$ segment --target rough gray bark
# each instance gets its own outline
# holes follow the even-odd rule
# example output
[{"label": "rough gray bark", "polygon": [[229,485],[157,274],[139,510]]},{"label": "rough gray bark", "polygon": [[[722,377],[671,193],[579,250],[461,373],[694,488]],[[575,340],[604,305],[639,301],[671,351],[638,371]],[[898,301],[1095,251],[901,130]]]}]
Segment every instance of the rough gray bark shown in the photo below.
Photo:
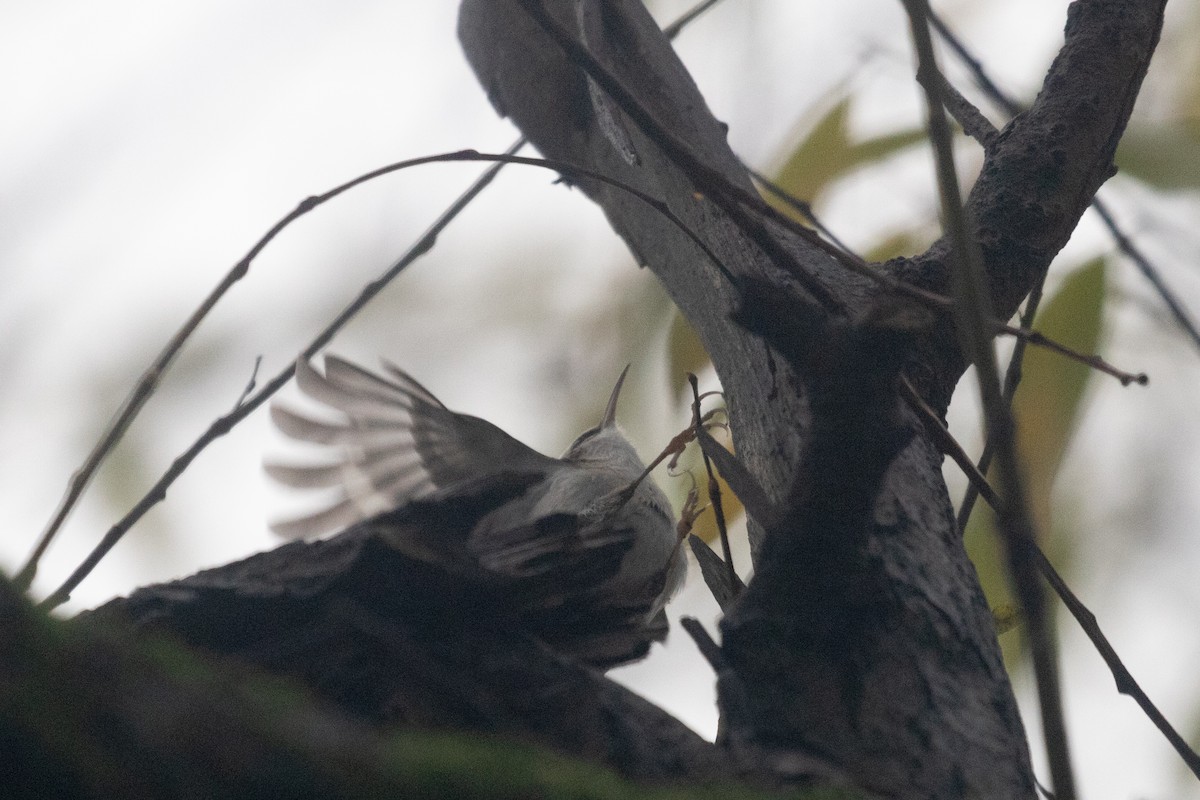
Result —
[{"label": "rough gray bark", "polygon": [[[445,798],[453,800],[580,796],[582,790],[597,798],[636,798],[642,788],[594,766],[602,763],[629,777],[636,775],[640,747],[653,745],[653,732],[627,725],[646,704],[632,695],[634,706],[617,700],[606,720],[590,718],[562,748],[585,756],[589,764],[547,754],[546,749],[479,735],[480,724],[458,724],[458,733],[433,733],[406,728],[381,730],[337,705],[318,701],[297,681],[265,675],[234,661],[187,650],[165,637],[133,635],[128,626],[51,620],[39,613],[0,575],[0,776],[0,795],[7,800],[71,800],[118,797],[133,800],[173,800],[187,797],[256,798]],[[540,687],[549,694],[568,686],[565,700],[582,700],[584,717],[615,698],[617,688],[574,666],[573,688],[570,667],[520,648],[511,653],[513,697],[530,706],[539,699],[525,680],[547,666],[552,681]],[[348,623],[340,641],[319,637],[298,643],[292,660],[322,663],[363,655],[361,629],[373,614],[342,612],[342,623]],[[247,624],[229,626],[232,611],[253,615],[290,608],[285,598],[256,606],[248,595],[232,603],[233,585],[215,606],[211,631],[229,642],[232,630],[245,634]],[[421,657],[400,651],[404,640],[367,626],[377,653],[397,648],[376,664],[380,672],[397,663],[410,672]],[[659,780],[691,778],[712,766],[714,778],[722,773],[719,752],[671,771],[660,751],[650,759]],[[559,729],[571,736],[569,720],[552,701],[547,709],[524,708],[530,719],[556,712]],[[496,717],[516,711],[497,696],[490,709]],[[331,574],[313,561],[309,577],[323,583]],[[202,603],[174,608],[181,614],[204,611]],[[299,641],[312,626],[300,623],[291,629]],[[316,647],[336,645],[338,650],[313,658]],[[454,683],[455,673],[447,669],[440,683]],[[164,593],[158,597],[160,612],[171,604]],[[355,670],[345,668],[341,681],[347,686]],[[385,691],[397,679],[384,677],[379,686]]]},{"label": "rough gray bark", "polygon": [[[168,634],[204,652],[300,681],[323,701],[378,729],[391,730],[398,727],[505,734],[605,766],[629,778],[652,782],[706,781],[735,775],[725,755],[661,709],[552,647],[570,651],[570,642],[556,641],[553,634],[587,635],[588,625],[612,631],[613,620],[580,620],[569,602],[556,609],[530,608],[523,602],[528,585],[501,583],[484,574],[457,573],[408,557],[387,543],[387,536],[428,537],[451,541],[469,531],[486,512],[520,494],[531,481],[501,474],[479,484],[474,493],[439,502],[418,502],[364,522],[327,540],[293,543],[166,584],[148,586],[79,616],[76,622],[93,628],[134,626],[145,632]],[[589,571],[616,569],[624,550],[611,555],[589,550]],[[574,573],[576,582],[585,587],[588,575]]]},{"label": "rough gray bark", "polygon": [[[872,283],[848,271],[812,240],[771,222],[736,196],[751,184],[693,82],[638,0],[583,2],[524,0],[462,0],[459,33],[469,60],[500,113],[510,117],[545,155],[604,173],[663,200],[719,257],[732,282],[667,220],[616,188],[581,182],[641,263],[653,270],[707,347],[725,389],[738,453],[781,515],[754,532],[756,578],[722,624],[727,669],[720,690],[743,755],[786,778],[790,765],[816,753],[838,764],[861,785],[911,797],[1033,797],[1034,791],[1024,732],[999,654],[990,613],[959,539],[934,444],[919,431],[889,467],[885,446],[874,464],[859,465],[835,444],[838,429],[861,437],[866,412],[887,406],[881,396],[848,413],[816,398],[840,396],[812,352],[823,344],[795,341],[809,334],[841,342],[837,321],[869,316],[880,301]],[[1009,316],[1067,239],[1093,194],[1112,170],[1112,157],[1159,34],[1164,1],[1080,0],[1072,5],[1064,45],[1032,110],[1013,121],[993,142],[969,202],[999,317]],[[943,411],[965,366],[948,316],[917,335],[902,366],[936,408]],[[921,288],[945,292],[951,254],[944,240],[920,256],[887,264],[884,272]],[[791,297],[796,311],[824,305],[830,327],[779,330],[787,307],[765,308],[767,298]],[[895,375],[886,365],[870,364],[870,347],[838,348],[844,373],[875,375],[874,393]],[[820,494],[859,491],[887,470],[874,507],[821,508]],[[904,427],[900,412],[884,437]]]}]

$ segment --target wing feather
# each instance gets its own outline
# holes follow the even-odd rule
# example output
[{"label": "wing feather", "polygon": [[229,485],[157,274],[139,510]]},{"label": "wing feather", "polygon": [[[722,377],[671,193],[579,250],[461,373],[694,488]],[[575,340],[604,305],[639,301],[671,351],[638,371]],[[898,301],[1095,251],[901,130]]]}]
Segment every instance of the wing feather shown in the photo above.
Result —
[{"label": "wing feather", "polygon": [[305,395],[337,412],[337,421],[319,420],[274,403],[270,413],[275,426],[290,438],[332,448],[336,460],[310,466],[272,463],[265,466],[270,477],[296,488],[341,488],[333,506],[319,513],[273,526],[278,533],[307,536],[328,531],[438,493],[449,498],[488,475],[515,472],[546,474],[558,461],[533,450],[485,420],[450,411],[431,393],[396,365],[384,361],[386,378],[335,356],[326,356],[324,375],[304,359],[296,362],[296,382]]}]

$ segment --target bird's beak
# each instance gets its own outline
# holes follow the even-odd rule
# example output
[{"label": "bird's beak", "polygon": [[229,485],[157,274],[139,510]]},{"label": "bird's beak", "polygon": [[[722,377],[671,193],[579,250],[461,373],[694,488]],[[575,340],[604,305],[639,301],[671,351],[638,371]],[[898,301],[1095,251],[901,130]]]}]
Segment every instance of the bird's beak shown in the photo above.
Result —
[{"label": "bird's beak", "polygon": [[616,423],[616,411],[620,392],[630,366],[628,363],[621,373],[613,389],[603,418],[599,427],[605,428],[614,426]]}]

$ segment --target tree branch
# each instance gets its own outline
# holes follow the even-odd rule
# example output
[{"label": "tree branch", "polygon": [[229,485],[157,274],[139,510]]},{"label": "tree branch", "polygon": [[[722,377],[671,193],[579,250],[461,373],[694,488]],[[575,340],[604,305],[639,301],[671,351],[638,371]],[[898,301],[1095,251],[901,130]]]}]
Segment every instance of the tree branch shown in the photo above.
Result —
[{"label": "tree branch", "polygon": [[[1017,115],[985,149],[984,165],[965,205],[982,252],[988,287],[997,318],[1009,319],[1069,238],[1101,184],[1114,173],[1112,159],[1159,38],[1165,0],[1076,0],[1069,8],[1064,45],[1050,67],[1039,94],[1030,108]],[[943,414],[953,390],[966,365],[948,321],[928,337],[922,374],[914,375],[918,387]],[[898,259],[888,264],[889,274],[939,293],[949,287],[950,243],[945,236],[925,253],[913,259]]]},{"label": "tree branch", "polygon": [[[901,454],[885,477],[885,488],[860,543],[882,575],[879,624],[857,627],[837,657],[821,664],[818,652],[806,666],[787,656],[802,644],[794,627],[785,624],[801,582],[809,579],[804,567],[779,558],[771,569],[762,559],[769,540],[798,541],[804,532],[783,524],[768,534],[751,525],[756,577],[730,615],[734,621],[751,622],[742,609],[781,611],[766,619],[779,637],[757,656],[751,643],[734,658],[758,715],[745,729],[763,750],[764,762],[782,769],[789,754],[799,759],[826,745],[849,774],[869,785],[886,784],[895,792],[937,797],[965,791],[983,796],[1019,796],[1033,791],[1021,723],[1005,676],[988,611],[955,530],[948,498],[938,476],[939,453],[922,435]],[[638,186],[649,186],[699,231],[738,279],[759,278],[780,298],[804,296],[794,273],[799,268],[833,290],[855,318],[879,310],[879,285],[847,270],[822,249],[771,222],[769,229],[798,262],[794,270],[780,270],[716,204],[696,197],[704,181],[657,138],[644,134],[620,97],[610,94],[612,112],[625,121],[639,164],[628,164],[601,130],[586,83],[599,66],[637,94],[638,104],[724,180],[748,190],[751,184],[691,80],[639,4],[625,0],[589,5],[600,18],[586,38],[591,60],[574,60],[512,1],[465,0],[460,13],[460,35],[469,60],[499,111],[511,117],[543,153],[606,172]],[[788,508],[814,423],[798,368],[755,334],[731,324],[731,315],[742,306],[743,293],[719,281],[692,245],[605,188],[583,185],[642,263],[653,269],[706,346],[725,388],[738,456],[774,506]],[[546,4],[561,28],[576,19],[572,2]],[[806,462],[805,475],[823,474],[820,462]],[[813,694],[814,682],[824,682],[830,691]],[[847,361],[842,368],[854,375],[861,365]],[[813,610],[831,598],[815,598]]]},{"label": "tree branch", "polygon": [[[0,727],[4,748],[3,783],[6,797],[121,797],[168,800],[182,795],[230,798],[426,797],[461,800],[572,796],[603,798],[715,798],[731,796],[719,786],[691,786],[673,791],[645,788],[594,764],[625,764],[627,777],[652,768],[638,781],[680,783],[679,774],[701,774],[707,761],[720,770],[721,753],[681,727],[654,729],[663,713],[618,688],[606,695],[590,687],[599,677],[577,674],[575,686],[562,680],[559,666],[552,666],[555,682],[544,687],[551,702],[540,713],[562,715],[562,740],[546,743],[503,741],[470,733],[409,729],[387,732],[303,689],[294,680],[267,676],[246,666],[201,656],[167,635],[133,635],[126,625],[96,620],[86,623],[50,619],[33,608],[0,576]],[[368,636],[364,618],[343,605],[341,619],[379,652],[394,656],[370,667],[418,666],[420,649],[401,659],[394,649],[404,642]],[[282,623],[288,615],[229,618],[233,613],[253,607],[244,600],[216,607],[218,621],[246,637],[258,623]],[[569,729],[580,712],[605,714],[614,745]],[[679,757],[673,767],[662,752],[652,761],[625,746],[624,740],[655,741]],[[287,609],[287,598],[259,599],[258,611]],[[541,661],[518,649],[521,665],[555,662],[541,650]],[[590,700],[581,708],[565,707],[581,694]],[[498,702],[487,710],[499,718],[505,710]],[[294,643],[316,649],[330,640]],[[768,797],[743,788],[739,797]],[[363,657],[367,651],[351,649],[345,655]],[[692,742],[692,756],[681,743]],[[518,693],[531,696],[527,684]]]},{"label": "tree branch", "polygon": [[[724,755],[669,715],[585,665],[556,654],[531,633],[545,609],[523,607],[520,586],[450,572],[404,555],[386,543],[387,535],[453,538],[474,526],[480,516],[525,487],[517,480],[484,485],[478,494],[440,503],[414,504],[397,513],[367,521],[328,540],[294,543],[164,585],[145,587],[78,617],[80,625],[132,624],[150,633],[167,633],[197,649],[298,680],[325,701],[376,729],[404,726],[507,734],[601,764],[627,777],[647,781],[701,780],[736,774]],[[589,634],[581,625],[548,624],[546,636]]]}]

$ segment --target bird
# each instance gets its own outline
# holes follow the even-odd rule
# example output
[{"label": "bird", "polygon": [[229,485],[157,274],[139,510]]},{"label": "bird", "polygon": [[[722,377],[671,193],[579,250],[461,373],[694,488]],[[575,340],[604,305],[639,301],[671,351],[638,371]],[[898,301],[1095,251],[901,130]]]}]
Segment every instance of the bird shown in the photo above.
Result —
[{"label": "bird", "polygon": [[[271,407],[272,422],[286,437],[331,448],[334,458],[316,466],[266,462],[266,473],[291,488],[336,490],[334,504],[315,513],[271,525],[283,537],[308,539],[365,523],[399,552],[510,600],[520,611],[504,615],[505,623],[527,627],[536,637],[569,655],[603,669],[639,658],[667,634],[664,606],[685,580],[686,562],[671,505],[616,422],[616,408],[629,366],[619,375],[599,424],[581,433],[559,458],[543,455],[484,419],[452,411],[405,371],[384,359],[382,375],[327,353],[322,374],[306,358],[296,361],[296,382],[302,393],[336,413],[336,421],[316,419],[275,400]],[[444,520],[447,513],[458,514],[455,524],[427,524],[429,520]],[[465,524],[459,519],[462,509],[470,509]]]}]

